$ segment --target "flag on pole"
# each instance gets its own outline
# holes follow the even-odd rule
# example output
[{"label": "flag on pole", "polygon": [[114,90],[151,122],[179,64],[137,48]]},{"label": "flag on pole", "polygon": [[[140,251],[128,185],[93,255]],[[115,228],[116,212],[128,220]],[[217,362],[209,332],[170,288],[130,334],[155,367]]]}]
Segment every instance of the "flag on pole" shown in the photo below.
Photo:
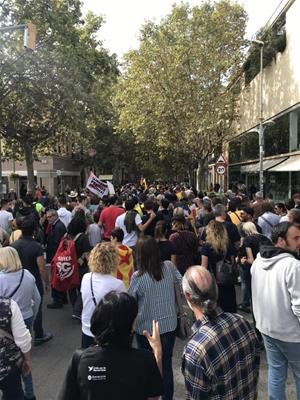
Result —
[{"label": "flag on pole", "polygon": [[108,187],[107,182],[102,181],[92,172],[91,171],[86,185],[86,189],[87,189],[94,194],[101,198],[106,195],[108,195]]}]

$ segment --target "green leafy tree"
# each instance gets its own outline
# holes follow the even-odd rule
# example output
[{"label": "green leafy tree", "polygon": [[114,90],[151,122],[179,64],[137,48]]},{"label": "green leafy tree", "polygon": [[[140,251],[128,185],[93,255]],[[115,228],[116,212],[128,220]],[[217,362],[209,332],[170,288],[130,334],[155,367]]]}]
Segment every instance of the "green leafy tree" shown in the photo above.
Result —
[{"label": "green leafy tree", "polygon": [[106,76],[117,74],[116,59],[108,54],[101,45],[96,35],[102,23],[102,18],[89,13],[83,21],[81,13],[81,2],[77,0],[8,0],[2,2],[0,13],[0,26],[17,25],[32,21],[37,27],[37,47],[35,52],[25,52],[22,45],[22,33],[8,33],[0,36],[0,99],[1,103],[0,118],[0,133],[5,140],[5,149],[16,158],[25,158],[28,172],[28,186],[30,191],[34,190],[33,159],[42,153],[49,153],[57,142],[66,137],[73,145],[74,151],[82,149],[93,136],[96,125],[104,115],[104,111],[95,117],[95,104],[105,110],[106,101],[95,88],[106,85]]},{"label": "green leafy tree", "polygon": [[[114,103],[120,114],[118,127],[119,131],[131,129],[136,141],[146,147],[155,145],[156,152],[161,160],[169,160],[167,167],[170,177],[181,174],[184,176],[197,165],[202,172],[209,155],[221,146],[222,142],[232,134],[232,126],[237,110],[237,92],[230,83],[239,68],[244,56],[243,50],[246,43],[244,39],[246,16],[244,9],[239,5],[226,0],[212,3],[207,2],[193,8],[186,4],[174,6],[171,13],[158,24],[151,22],[146,23],[141,30],[139,50],[128,52],[125,60],[124,73],[120,77]],[[199,177],[204,176],[200,172]]]}]

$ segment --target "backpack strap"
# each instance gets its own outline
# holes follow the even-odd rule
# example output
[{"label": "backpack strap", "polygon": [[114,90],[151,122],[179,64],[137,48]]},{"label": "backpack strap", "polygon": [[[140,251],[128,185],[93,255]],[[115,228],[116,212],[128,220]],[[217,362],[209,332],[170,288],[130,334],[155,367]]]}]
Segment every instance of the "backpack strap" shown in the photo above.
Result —
[{"label": "backpack strap", "polygon": [[15,289],[13,291],[8,297],[12,298],[18,290],[20,288],[24,275],[24,269],[23,267],[21,277],[19,283]]},{"label": "backpack strap", "polygon": [[259,217],[262,218],[272,229],[274,226],[274,225],[264,217],[262,216]]},{"label": "backpack strap", "polygon": [[90,285],[92,297],[93,301],[95,306],[97,306],[97,303],[94,293],[92,281],[93,271],[91,274],[90,281]]},{"label": "backpack strap", "polygon": [[81,233],[83,232],[79,233],[75,236],[74,240],[74,244],[77,240],[83,233]]},{"label": "backpack strap", "polygon": [[13,341],[14,341],[14,339],[12,335],[6,331],[1,328],[0,329],[0,337],[5,337]]},{"label": "backpack strap", "polygon": [[241,219],[239,215],[235,212],[233,212],[238,219],[240,222],[241,220]]}]

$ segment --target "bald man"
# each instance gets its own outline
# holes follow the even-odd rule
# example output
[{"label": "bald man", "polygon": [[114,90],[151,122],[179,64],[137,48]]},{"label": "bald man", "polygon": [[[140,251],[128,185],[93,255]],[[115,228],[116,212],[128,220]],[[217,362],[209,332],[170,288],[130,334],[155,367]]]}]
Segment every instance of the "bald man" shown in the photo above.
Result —
[{"label": "bald man", "polygon": [[185,297],[196,318],[193,328],[193,335],[185,347],[182,357],[182,372],[184,376],[187,393],[186,399],[191,400],[201,399],[226,400],[253,400],[257,398],[257,389],[260,355],[259,344],[254,330],[248,322],[241,316],[237,314],[225,313],[217,306],[218,290],[214,277],[207,269],[201,266],[193,266],[188,269],[184,275],[182,284]]}]

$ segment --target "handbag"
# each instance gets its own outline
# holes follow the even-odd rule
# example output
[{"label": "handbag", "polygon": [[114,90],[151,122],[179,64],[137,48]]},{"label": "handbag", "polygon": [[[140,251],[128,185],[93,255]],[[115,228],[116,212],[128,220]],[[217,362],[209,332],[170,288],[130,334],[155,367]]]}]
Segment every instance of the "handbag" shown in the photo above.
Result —
[{"label": "handbag", "polygon": [[237,266],[231,262],[225,259],[225,256],[224,258],[216,263],[216,267],[215,271],[216,281],[218,285],[234,285],[237,283],[237,279],[239,274]]},{"label": "handbag", "polygon": [[190,336],[191,332],[191,322],[187,314],[184,310],[183,304],[185,300],[179,286],[178,280],[175,273],[175,267],[172,262],[168,262],[169,267],[171,270],[173,281],[175,296],[175,300],[177,315],[177,321],[176,336],[182,340],[186,340]]}]

